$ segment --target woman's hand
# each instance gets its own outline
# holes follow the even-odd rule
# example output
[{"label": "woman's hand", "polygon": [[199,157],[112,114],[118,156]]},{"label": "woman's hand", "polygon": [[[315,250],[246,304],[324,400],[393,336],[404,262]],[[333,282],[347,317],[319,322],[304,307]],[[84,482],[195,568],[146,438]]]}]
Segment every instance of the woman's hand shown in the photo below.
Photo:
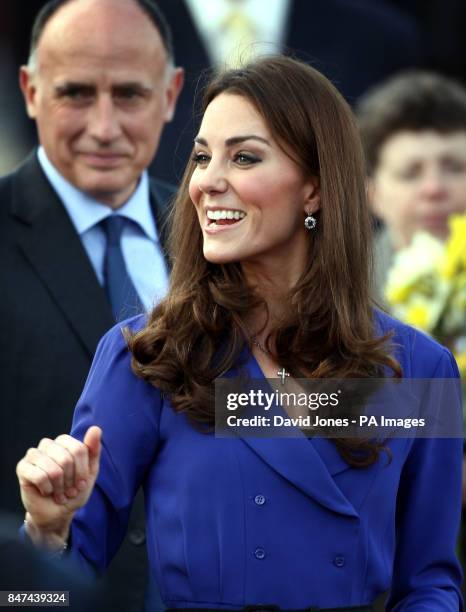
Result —
[{"label": "woman's hand", "polygon": [[88,429],[82,443],[68,435],[60,435],[54,440],[43,438],[36,449],[31,447],[17,465],[17,475],[19,480],[22,501],[26,510],[27,528],[28,535],[38,544],[54,549],[59,548],[68,537],[69,526],[75,512],[86,504],[93,489],[98,473],[101,448],[101,428],[93,426]]}]

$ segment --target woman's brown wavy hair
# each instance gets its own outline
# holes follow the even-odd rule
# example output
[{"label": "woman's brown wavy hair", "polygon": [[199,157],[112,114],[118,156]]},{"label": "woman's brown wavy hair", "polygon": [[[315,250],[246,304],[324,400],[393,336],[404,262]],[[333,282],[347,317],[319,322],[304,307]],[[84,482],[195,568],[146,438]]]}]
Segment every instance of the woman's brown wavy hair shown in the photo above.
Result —
[{"label": "woman's brown wavy hair", "polygon": [[[379,377],[386,366],[401,376],[399,365],[390,354],[386,336],[380,339],[375,332],[370,292],[371,224],[366,201],[362,149],[352,113],[344,99],[325,77],[305,63],[283,56],[261,58],[241,69],[228,71],[213,79],[205,91],[202,107],[203,112],[214,98],[223,93],[238,95],[247,99],[264,119],[273,136],[287,154],[299,164],[306,176],[319,177],[321,206],[317,216],[317,229],[309,233],[309,253],[305,272],[291,292],[286,316],[268,339],[277,363],[295,375],[318,378],[356,378]],[[187,189],[195,165],[192,160],[187,167],[174,205],[169,240],[169,254],[173,265],[169,294],[153,310],[144,329],[128,337],[134,372],[169,396],[173,409],[185,412],[194,425],[214,425],[213,380],[237,364],[248,338],[243,317],[258,307],[267,308],[260,296],[246,283],[239,263],[211,264],[204,258],[201,228]],[[376,461],[383,446],[380,442],[337,439],[335,443],[343,457],[354,466],[368,465]]]}]

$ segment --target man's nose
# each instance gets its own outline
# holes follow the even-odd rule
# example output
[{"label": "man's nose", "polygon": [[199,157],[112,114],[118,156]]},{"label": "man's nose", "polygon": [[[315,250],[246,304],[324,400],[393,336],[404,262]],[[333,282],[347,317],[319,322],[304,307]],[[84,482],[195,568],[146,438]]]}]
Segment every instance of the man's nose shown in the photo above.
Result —
[{"label": "man's nose", "polygon": [[121,127],[118,116],[118,112],[110,95],[101,95],[96,100],[90,112],[89,125],[88,127],[90,135],[98,141],[104,143],[108,143],[113,141],[121,135]]}]

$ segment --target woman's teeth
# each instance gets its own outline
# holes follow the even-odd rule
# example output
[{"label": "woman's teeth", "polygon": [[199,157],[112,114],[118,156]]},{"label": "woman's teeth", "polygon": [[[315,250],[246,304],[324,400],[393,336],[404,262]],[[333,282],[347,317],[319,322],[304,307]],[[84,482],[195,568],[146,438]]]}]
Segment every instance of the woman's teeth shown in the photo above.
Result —
[{"label": "woman's teeth", "polygon": [[223,225],[230,225],[235,223],[244,218],[247,214],[242,211],[224,210],[207,210],[207,217],[209,220],[210,224]]},{"label": "woman's teeth", "polygon": [[247,214],[241,211],[225,210],[217,210],[213,211],[209,210],[208,209],[207,214],[208,219],[215,221],[223,219],[235,220],[239,220],[245,217]]}]

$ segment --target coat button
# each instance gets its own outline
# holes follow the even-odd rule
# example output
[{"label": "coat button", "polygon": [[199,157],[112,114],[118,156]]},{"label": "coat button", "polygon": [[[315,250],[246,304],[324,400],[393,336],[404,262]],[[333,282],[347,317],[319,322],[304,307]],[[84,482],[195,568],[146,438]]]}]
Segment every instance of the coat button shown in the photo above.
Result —
[{"label": "coat button", "polygon": [[261,506],[265,504],[266,500],[265,496],[261,495],[257,495],[254,497],[254,501],[256,505]]},{"label": "coat button", "polygon": [[336,556],[333,560],[333,562],[335,566],[340,568],[344,566],[346,561],[345,562],[345,557],[341,556]]},{"label": "coat button", "polygon": [[140,546],[145,543],[146,539],[145,532],[143,529],[135,528],[129,532],[129,540],[132,544],[136,546]]},{"label": "coat button", "polygon": [[254,552],[254,554],[255,558],[259,560],[263,560],[266,556],[265,550],[262,548],[256,548]]}]

